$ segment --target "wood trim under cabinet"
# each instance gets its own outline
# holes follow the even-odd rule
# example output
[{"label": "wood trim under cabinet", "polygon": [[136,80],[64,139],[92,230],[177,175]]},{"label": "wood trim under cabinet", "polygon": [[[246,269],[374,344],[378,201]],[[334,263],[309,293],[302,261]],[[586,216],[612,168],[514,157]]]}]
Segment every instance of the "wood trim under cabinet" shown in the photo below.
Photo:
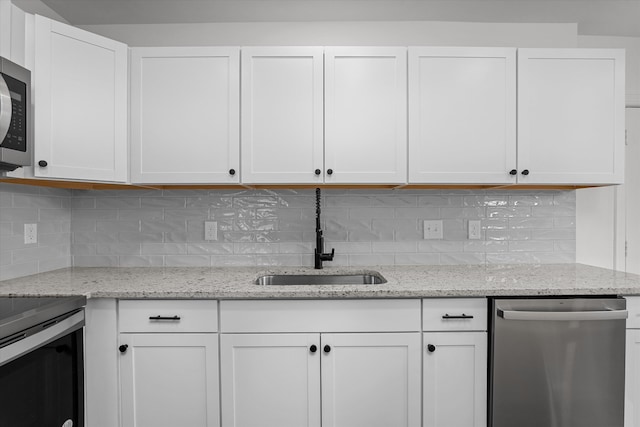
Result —
[{"label": "wood trim under cabinet", "polygon": [[347,184],[336,185],[324,184],[291,184],[269,185],[244,185],[240,184],[234,185],[207,184],[147,185],[70,181],[14,178],[0,178],[0,183],[4,183],[65,189],[100,190],[130,190],[153,189],[159,190],[166,189],[174,190],[183,189],[285,189],[312,189],[316,188],[331,189],[435,189],[458,190],[481,190],[485,189],[502,190],[572,190],[606,186],[608,185],[524,185],[520,184],[508,185],[473,184],[458,184],[454,185],[438,184],[397,185],[393,184]]}]

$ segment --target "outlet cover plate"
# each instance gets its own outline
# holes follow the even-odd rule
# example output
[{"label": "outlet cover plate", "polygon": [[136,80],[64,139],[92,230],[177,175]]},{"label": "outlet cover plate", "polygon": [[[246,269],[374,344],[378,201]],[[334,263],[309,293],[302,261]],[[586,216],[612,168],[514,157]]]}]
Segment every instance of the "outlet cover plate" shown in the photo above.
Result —
[{"label": "outlet cover plate", "polygon": [[207,241],[213,241],[218,239],[217,232],[218,231],[217,226],[217,221],[205,221],[204,226],[205,233],[204,239]]},{"label": "outlet cover plate", "polygon": [[37,224],[24,224],[24,244],[33,244],[37,243]]},{"label": "outlet cover plate", "polygon": [[480,240],[481,238],[481,220],[469,220],[468,223],[468,239],[471,240]]},{"label": "outlet cover plate", "polygon": [[424,239],[443,239],[443,220],[424,220]]}]

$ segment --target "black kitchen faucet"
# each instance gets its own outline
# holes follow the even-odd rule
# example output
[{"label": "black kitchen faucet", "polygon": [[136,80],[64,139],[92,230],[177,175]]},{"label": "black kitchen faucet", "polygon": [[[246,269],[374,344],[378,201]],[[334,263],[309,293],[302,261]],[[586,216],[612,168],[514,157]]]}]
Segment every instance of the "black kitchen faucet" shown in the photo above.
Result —
[{"label": "black kitchen faucet", "polygon": [[323,234],[320,223],[321,205],[321,189],[316,187],[316,238],[315,261],[315,269],[323,269],[323,261],[332,261],[334,257],[335,253],[335,249],[331,249],[331,253],[323,253],[324,249],[324,239]]}]

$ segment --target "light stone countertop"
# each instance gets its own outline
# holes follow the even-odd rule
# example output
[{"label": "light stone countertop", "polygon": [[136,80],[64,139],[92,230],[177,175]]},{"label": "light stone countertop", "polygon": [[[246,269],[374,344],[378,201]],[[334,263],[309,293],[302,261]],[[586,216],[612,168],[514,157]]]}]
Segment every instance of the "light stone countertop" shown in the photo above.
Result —
[{"label": "light stone countertop", "polygon": [[[640,295],[640,276],[577,264],[551,265],[427,266],[330,267],[320,270],[304,267],[240,267],[208,268],[186,267],[112,268],[68,268],[0,282],[0,296],[56,296],[85,295],[90,298],[253,299],[290,299],[459,297],[562,295]],[[258,286],[253,283],[258,276],[265,274],[349,274],[376,271],[387,279],[388,283],[375,285],[334,285]]]}]

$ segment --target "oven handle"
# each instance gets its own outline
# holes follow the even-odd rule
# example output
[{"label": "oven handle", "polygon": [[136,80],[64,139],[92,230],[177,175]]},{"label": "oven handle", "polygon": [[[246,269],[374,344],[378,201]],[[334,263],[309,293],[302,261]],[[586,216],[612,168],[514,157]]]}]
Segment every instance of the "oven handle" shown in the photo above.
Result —
[{"label": "oven handle", "polygon": [[3,142],[8,132],[11,123],[12,113],[12,108],[11,95],[8,87],[4,79],[0,73],[0,144]]},{"label": "oven handle", "polygon": [[521,311],[497,309],[498,316],[506,320],[537,321],[569,321],[592,320],[622,320],[628,318],[628,310],[611,310],[589,311],[561,312],[555,311]]},{"label": "oven handle", "polygon": [[84,311],[82,310],[41,331],[0,349],[0,366],[10,362],[36,349],[83,327],[85,323]]}]

